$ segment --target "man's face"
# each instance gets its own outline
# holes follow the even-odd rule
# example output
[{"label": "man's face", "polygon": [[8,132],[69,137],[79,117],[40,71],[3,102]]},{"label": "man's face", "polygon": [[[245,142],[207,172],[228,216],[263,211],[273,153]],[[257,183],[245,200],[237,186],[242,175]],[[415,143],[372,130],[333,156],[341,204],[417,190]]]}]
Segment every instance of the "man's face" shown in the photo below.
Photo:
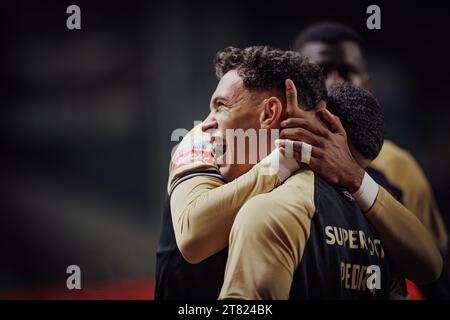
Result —
[{"label": "man's face", "polygon": [[368,77],[365,60],[358,44],[352,41],[344,41],[335,44],[331,44],[320,42],[314,42],[306,43],[301,50],[300,53],[308,57],[310,61],[318,65],[323,69],[326,80],[326,85],[328,89],[333,86],[341,83],[348,82],[356,86],[368,89]]},{"label": "man's face", "polygon": [[[252,93],[244,87],[243,81],[236,71],[232,70],[225,74],[220,80],[216,89],[211,98],[210,107],[211,112],[206,121],[214,124],[205,129],[212,135],[212,140],[216,153],[216,159],[219,165],[221,175],[228,181],[232,181],[252,168],[254,164],[249,158],[250,153],[254,156],[257,152],[245,138],[245,146],[236,136],[230,137],[231,130],[241,129],[245,131],[249,130],[258,132],[261,127],[260,116],[263,109],[263,98],[261,94]],[[241,161],[246,163],[238,163],[238,157],[241,157]],[[221,154],[220,150],[226,153]],[[245,157],[244,161],[242,161],[242,157]]]}]

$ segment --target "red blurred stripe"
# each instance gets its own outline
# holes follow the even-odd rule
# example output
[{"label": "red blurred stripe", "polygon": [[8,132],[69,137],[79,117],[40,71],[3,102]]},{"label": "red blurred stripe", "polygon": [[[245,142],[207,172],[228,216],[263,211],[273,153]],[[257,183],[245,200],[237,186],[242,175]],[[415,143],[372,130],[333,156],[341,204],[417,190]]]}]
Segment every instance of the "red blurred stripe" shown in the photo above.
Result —
[{"label": "red blurred stripe", "polygon": [[421,293],[419,289],[414,283],[407,279],[406,280],[407,291],[410,298],[410,300],[425,300],[424,296]]},{"label": "red blurred stripe", "polygon": [[7,300],[152,300],[154,297],[154,283],[153,279],[135,279],[111,283],[97,284],[87,284],[79,290],[69,290],[66,288],[54,287],[23,289],[8,293],[0,293],[0,299]]}]

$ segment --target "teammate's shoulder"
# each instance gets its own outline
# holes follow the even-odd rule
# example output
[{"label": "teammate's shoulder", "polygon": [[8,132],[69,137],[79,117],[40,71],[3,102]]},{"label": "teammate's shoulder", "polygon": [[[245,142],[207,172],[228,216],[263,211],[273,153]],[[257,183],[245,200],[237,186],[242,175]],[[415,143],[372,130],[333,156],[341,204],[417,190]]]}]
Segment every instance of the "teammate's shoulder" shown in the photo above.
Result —
[{"label": "teammate's shoulder", "polygon": [[260,194],[247,201],[246,205],[249,203],[263,207],[266,205],[269,207],[278,205],[282,203],[285,204],[292,204],[298,202],[306,202],[305,200],[313,196],[312,195],[314,186],[314,173],[308,169],[300,169],[290,177],[282,184],[271,191],[267,193]]},{"label": "teammate's shoulder", "polygon": [[406,150],[400,147],[391,141],[385,139],[385,141],[379,155],[369,166],[381,172],[391,184],[399,187],[404,192],[411,189],[419,190],[427,187],[428,183],[426,178],[419,164],[411,154]]},{"label": "teammate's shoulder", "polygon": [[407,175],[413,175],[417,179],[419,175],[422,176],[423,174],[419,164],[418,163],[411,153],[395,144],[395,143],[389,140],[385,140],[385,141],[378,157],[371,162],[370,167],[374,168],[379,171],[386,175],[389,180],[392,175],[396,176],[400,175],[404,177]]},{"label": "teammate's shoulder", "polygon": [[301,169],[296,172],[291,176],[279,187],[286,188],[309,188],[314,182],[315,177],[314,172],[309,169]]},{"label": "teammate's shoulder", "polygon": [[300,170],[275,189],[267,193],[256,195],[245,203],[239,212],[237,218],[239,221],[244,220],[256,228],[277,225],[292,225],[303,224],[312,219],[315,211],[314,196],[314,173],[309,170]]},{"label": "teammate's shoulder", "polygon": [[315,174],[310,169],[300,169],[282,184],[267,194],[268,196],[266,200],[280,205],[288,211],[299,212],[306,212],[310,214],[315,210],[314,205]]},{"label": "teammate's shoulder", "polygon": [[375,163],[379,161],[387,161],[397,163],[416,165],[416,161],[410,152],[394,143],[393,141],[389,140],[385,140],[379,155],[373,162]]}]

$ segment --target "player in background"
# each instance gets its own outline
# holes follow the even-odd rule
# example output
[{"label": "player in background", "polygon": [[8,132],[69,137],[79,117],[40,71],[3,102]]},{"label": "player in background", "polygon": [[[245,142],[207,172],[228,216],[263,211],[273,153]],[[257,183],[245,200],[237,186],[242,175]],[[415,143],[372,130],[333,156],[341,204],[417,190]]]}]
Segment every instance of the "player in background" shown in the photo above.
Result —
[{"label": "player in background", "polygon": [[[391,186],[390,192],[418,217],[432,235],[442,255],[446,257],[448,249],[448,233],[435,200],[430,184],[416,160],[408,151],[401,148],[391,141],[386,139],[379,155],[370,165],[367,170],[377,182],[386,179]],[[317,64],[322,68],[328,88],[341,83],[348,82],[356,86],[368,89],[370,85],[366,59],[364,55],[362,38],[356,31],[345,25],[333,22],[323,22],[311,26],[300,33],[294,43],[293,49],[308,57],[310,61]],[[449,280],[441,279],[440,284],[421,288],[430,297],[441,298],[445,296],[450,297]],[[293,126],[299,126],[294,121]],[[448,273],[444,272],[443,277]]]}]

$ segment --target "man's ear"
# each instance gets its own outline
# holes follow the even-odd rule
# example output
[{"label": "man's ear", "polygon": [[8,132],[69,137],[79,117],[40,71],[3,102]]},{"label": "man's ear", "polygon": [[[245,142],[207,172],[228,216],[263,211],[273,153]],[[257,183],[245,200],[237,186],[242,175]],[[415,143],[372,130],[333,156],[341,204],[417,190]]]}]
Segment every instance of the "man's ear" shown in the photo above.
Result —
[{"label": "man's ear", "polygon": [[260,117],[260,123],[262,129],[268,129],[277,128],[283,117],[283,109],[281,101],[275,97],[271,97],[264,100],[263,103],[263,108]]}]

